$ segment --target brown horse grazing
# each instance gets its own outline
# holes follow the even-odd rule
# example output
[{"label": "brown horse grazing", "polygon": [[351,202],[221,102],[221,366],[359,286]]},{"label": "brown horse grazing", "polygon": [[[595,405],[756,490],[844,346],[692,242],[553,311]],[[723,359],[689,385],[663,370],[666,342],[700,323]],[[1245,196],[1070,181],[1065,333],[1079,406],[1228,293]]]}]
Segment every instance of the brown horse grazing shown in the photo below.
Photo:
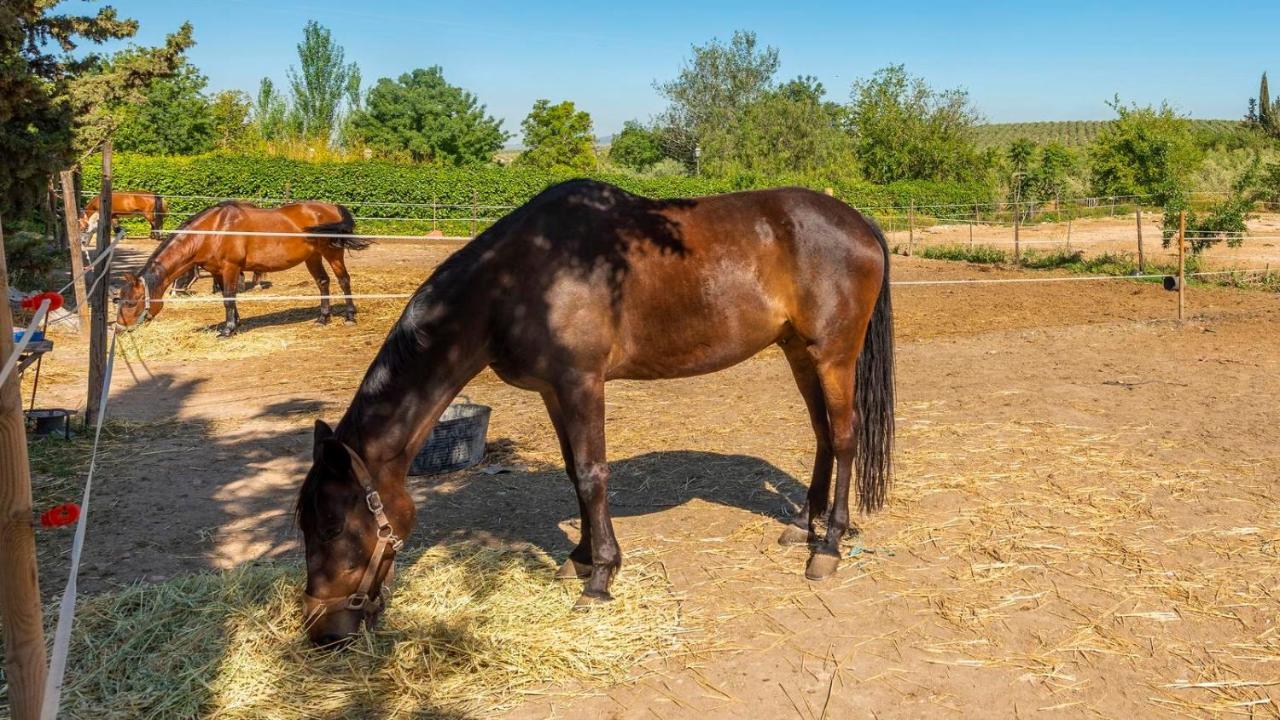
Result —
[{"label": "brown horse grazing", "polygon": [[[321,293],[319,325],[330,321],[329,278],[322,264],[327,261],[337,277],[343,293],[351,295],[350,279],[345,266],[344,251],[366,249],[370,241],[350,237],[355,223],[349,211],[341,205],[310,201],[290,204],[267,210],[241,202],[227,201],[202,211],[185,222],[175,233],[160,243],[137,276],[127,273],[119,295],[117,323],[125,328],[154,317],[163,309],[165,292],[175,279],[195,267],[202,267],[220,281],[227,318],[219,335],[226,337],[234,333],[240,321],[235,299],[241,274],[247,269],[256,273],[281,271],[305,262]],[[356,310],[353,300],[347,298],[346,321],[354,324]],[[269,233],[293,233],[297,235],[259,236],[245,233]],[[198,232],[184,235],[183,230]],[[218,231],[215,235],[201,232]]]},{"label": "brown horse grazing", "polygon": [[[609,583],[622,562],[608,507],[604,388],[606,380],[674,378],[712,372],[740,363],[774,342],[782,347],[807,405],[818,445],[805,512],[784,531],[781,542],[817,542],[805,572],[811,579],[823,579],[837,570],[840,540],[848,528],[850,481],[856,471],[859,507],[866,512],[883,506],[890,481],[893,431],[893,345],[887,251],[881,231],[861,214],[832,197],[802,189],[776,189],[684,200],[650,200],[595,181],[572,181],[550,188],[491,227],[441,264],[415,293],[380,349],[337,428],[316,421],[312,466],[301,487],[295,513],[304,537],[307,574],[304,602],[308,634],[319,645],[342,643],[379,612],[394,556],[415,522],[416,511],[404,481],[410,462],[455,394],[487,365],[511,385],[541,393],[558,436],[568,476],[577,490],[582,538],[561,569],[560,577],[587,579],[579,606],[610,599]],[[818,541],[815,523],[829,510],[826,537]],[[834,502],[828,503],[833,458],[836,464]]]},{"label": "brown horse grazing", "polygon": [[[164,199],[158,194],[150,192],[121,192],[113,191],[111,195],[112,219],[132,215],[141,215],[146,218],[151,228],[151,238],[159,239],[167,209]],[[100,211],[100,195],[95,195],[88,202],[79,217],[80,232],[87,232],[90,228],[90,218]]]}]

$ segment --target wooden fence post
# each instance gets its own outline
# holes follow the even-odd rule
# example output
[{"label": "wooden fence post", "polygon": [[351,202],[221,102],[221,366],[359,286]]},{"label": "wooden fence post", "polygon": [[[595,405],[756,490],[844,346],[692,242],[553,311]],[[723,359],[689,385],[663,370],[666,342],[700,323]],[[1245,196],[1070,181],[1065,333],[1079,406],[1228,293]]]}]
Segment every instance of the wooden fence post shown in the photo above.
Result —
[{"label": "wooden fence post", "polygon": [[1185,210],[1180,211],[1179,222],[1178,247],[1179,277],[1178,288],[1178,318],[1180,321],[1184,319],[1185,296]]},{"label": "wooden fence post", "polygon": [[471,229],[471,237],[473,238],[477,235],[478,221],[478,191],[473,190],[473,195]]},{"label": "wooden fence post", "polygon": [[[110,265],[110,260],[101,260],[93,272],[96,288],[89,300],[91,306],[88,396],[84,419],[86,428],[96,421],[99,406],[104,400],[102,387],[106,369],[107,313]],[[112,239],[111,167],[112,143],[109,138],[103,145],[102,180],[96,261],[106,251]]]},{"label": "wooden fence post", "polygon": [[[0,388],[0,618],[3,622],[6,678],[10,711],[14,720],[34,720],[39,717],[46,671],[46,654],[32,521],[32,500],[24,417],[22,411],[19,373],[13,372]],[[7,268],[4,256],[3,230],[0,229],[0,326],[0,360],[7,359],[13,351],[12,320],[8,298]]]},{"label": "wooden fence post", "polygon": [[82,334],[87,330],[88,308],[83,272],[83,247],[78,221],[78,206],[71,169],[60,172],[61,189],[63,197],[64,219],[70,252],[72,280],[77,313],[80,319],[80,330]]},{"label": "wooden fence post", "polygon": [[1014,256],[1015,262],[1019,262],[1021,257],[1020,250],[1020,232],[1021,214],[1020,203],[1015,200],[1014,211],[1014,225],[1013,229],[1014,235]]},{"label": "wooden fence post", "polygon": [[908,256],[912,256],[914,253],[914,230],[915,208],[914,200],[911,200],[909,207],[909,215],[908,219],[909,231]]},{"label": "wooden fence post", "polygon": [[1138,269],[1140,274],[1145,274],[1145,259],[1142,229],[1142,211],[1139,205],[1135,211],[1136,219],[1137,238],[1138,260]]}]

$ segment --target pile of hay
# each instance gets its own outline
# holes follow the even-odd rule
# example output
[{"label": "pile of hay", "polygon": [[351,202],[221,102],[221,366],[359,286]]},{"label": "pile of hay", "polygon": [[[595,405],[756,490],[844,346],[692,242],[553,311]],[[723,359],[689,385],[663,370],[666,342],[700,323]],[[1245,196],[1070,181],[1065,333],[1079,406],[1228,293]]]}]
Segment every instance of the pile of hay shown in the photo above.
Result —
[{"label": "pile of hay", "polygon": [[451,717],[493,713],[518,703],[520,695],[555,685],[584,691],[589,683],[620,681],[642,659],[672,652],[685,633],[678,602],[659,567],[630,564],[615,583],[616,602],[582,614],[571,609],[580,584],[556,582],[554,563],[542,552],[498,550],[459,543],[403,556],[394,598],[378,629],[365,634],[343,653],[312,650],[303,639],[299,607],[301,570],[294,565],[261,564],[222,574],[195,575],[90,598],[79,609],[64,697],[63,716],[105,718],[164,717],[260,718]]}]

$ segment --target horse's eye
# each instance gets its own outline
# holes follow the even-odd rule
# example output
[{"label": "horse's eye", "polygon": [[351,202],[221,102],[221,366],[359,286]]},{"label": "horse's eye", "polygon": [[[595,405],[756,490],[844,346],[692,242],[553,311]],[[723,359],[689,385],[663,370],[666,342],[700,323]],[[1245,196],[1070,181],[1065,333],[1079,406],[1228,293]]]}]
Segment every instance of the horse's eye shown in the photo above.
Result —
[{"label": "horse's eye", "polygon": [[322,543],[326,543],[335,539],[341,534],[343,527],[341,524],[336,524],[320,530],[318,539]]}]

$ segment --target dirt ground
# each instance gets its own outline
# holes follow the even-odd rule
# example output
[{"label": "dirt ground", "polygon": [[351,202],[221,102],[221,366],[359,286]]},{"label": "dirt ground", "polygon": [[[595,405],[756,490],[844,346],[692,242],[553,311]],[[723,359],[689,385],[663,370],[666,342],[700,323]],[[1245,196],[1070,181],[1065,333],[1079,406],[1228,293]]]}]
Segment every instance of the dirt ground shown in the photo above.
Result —
[{"label": "dirt ground", "polygon": [[[533,696],[511,718],[1018,717],[1041,713],[1065,717],[1280,717],[1280,453],[1280,298],[1265,292],[1198,286],[1188,292],[1190,320],[1174,322],[1176,299],[1154,284],[1117,280],[1019,285],[901,286],[894,290],[899,386],[897,480],[887,511],[863,519],[837,577],[820,585],[804,580],[805,550],[775,545],[780,523],[802,497],[814,446],[805,411],[780,352],[772,350],[719,374],[675,381],[611,383],[607,413],[616,529],[625,555],[660,561],[696,628],[685,655],[654,662],[633,681],[584,697]],[[403,300],[362,302],[359,325],[315,327],[309,303],[244,304],[242,335],[219,342],[208,328],[222,316],[218,305],[170,307],[152,326],[121,339],[109,415],[133,423],[130,444],[112,446],[100,465],[80,587],[89,592],[267,557],[299,555],[290,507],[310,455],[312,421],[338,419]],[[487,463],[511,466],[515,472],[491,475],[473,471],[410,481],[421,508],[414,544],[464,537],[500,544],[534,544],[562,558],[576,536],[576,506],[539,398],[509,387],[486,371],[464,390],[473,401],[493,406]],[[356,292],[410,291],[451,249],[447,246],[376,246],[350,260]],[[72,337],[55,337],[38,405],[83,406],[84,348]],[[1049,276],[897,256],[894,279]],[[40,532],[45,595],[61,590],[67,531]],[[315,292],[303,270],[278,274],[269,293]],[[150,249],[140,240],[128,248],[133,263]]]}]

